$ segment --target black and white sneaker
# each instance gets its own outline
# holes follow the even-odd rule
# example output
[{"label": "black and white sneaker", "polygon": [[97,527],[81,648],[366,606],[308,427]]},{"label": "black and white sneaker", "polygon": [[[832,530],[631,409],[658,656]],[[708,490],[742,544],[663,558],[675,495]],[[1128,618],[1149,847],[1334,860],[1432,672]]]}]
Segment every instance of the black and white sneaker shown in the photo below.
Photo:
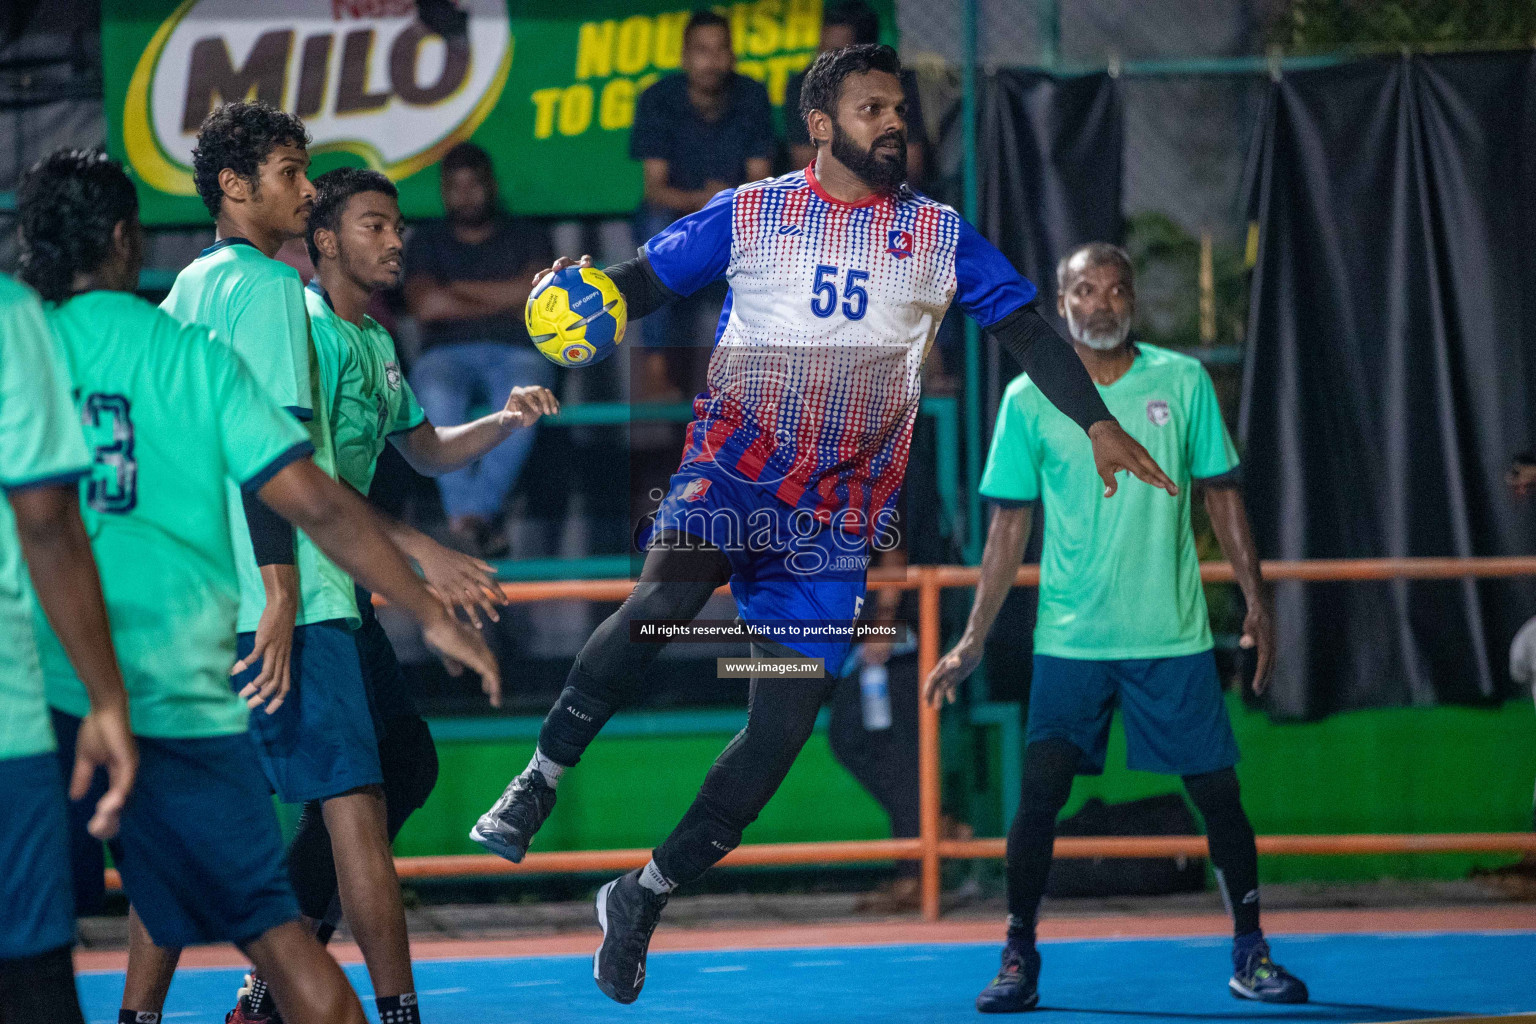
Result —
[{"label": "black and white sneaker", "polygon": [[472,840],[494,853],[514,863],[521,862],[533,837],[552,811],[556,798],[556,790],[548,784],[540,770],[529,768],[513,779],[497,802],[479,819],[468,835]]},{"label": "black and white sneaker", "polygon": [[639,883],[641,871],[637,869],[603,886],[596,895],[596,909],[598,922],[604,933],[603,942],[594,955],[593,969],[595,982],[603,993],[621,1004],[632,1004],[638,997],[645,980],[648,945],[669,897],[646,888]]}]

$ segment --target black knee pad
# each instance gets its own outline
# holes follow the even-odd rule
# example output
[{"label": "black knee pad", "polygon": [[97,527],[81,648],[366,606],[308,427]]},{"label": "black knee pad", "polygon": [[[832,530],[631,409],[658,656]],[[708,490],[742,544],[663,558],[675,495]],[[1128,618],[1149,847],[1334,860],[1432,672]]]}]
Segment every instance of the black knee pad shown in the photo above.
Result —
[{"label": "black knee pad", "polygon": [[[577,764],[587,745],[615,710],[614,705],[574,686],[567,685],[545,718],[540,731],[538,745],[540,751],[558,764],[571,767]],[[570,675],[575,678],[580,668],[579,662]]]},{"label": "black knee pad", "polygon": [[715,801],[707,800],[702,792],[671,834],[655,849],[653,856],[662,874],[678,886],[692,883],[725,855],[739,846],[742,838],[742,828],[735,822],[737,817]]},{"label": "black knee pad", "polygon": [[418,716],[402,716],[387,720],[379,749],[385,797],[391,824],[397,819],[403,823],[406,816],[423,806],[435,786],[439,772],[439,763],[434,741],[426,722]]},{"label": "black knee pad", "polygon": [[1052,820],[1067,802],[1082,754],[1076,746],[1064,739],[1049,738],[1028,744],[1026,748],[1023,778],[1021,782],[1021,812],[1027,809],[1048,812]]},{"label": "black knee pad", "polygon": [[1213,772],[1184,776],[1183,781],[1192,800],[1203,815],[1241,806],[1240,785],[1235,769],[1227,768]]}]

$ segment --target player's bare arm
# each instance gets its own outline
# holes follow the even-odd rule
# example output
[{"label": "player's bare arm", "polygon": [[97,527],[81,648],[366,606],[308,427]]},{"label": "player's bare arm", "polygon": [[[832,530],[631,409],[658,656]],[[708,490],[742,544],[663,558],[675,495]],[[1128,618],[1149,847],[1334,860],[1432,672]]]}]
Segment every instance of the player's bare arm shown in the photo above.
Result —
[{"label": "player's bare arm", "polygon": [[1011,588],[1022,559],[1032,522],[1032,509],[1027,503],[1013,506],[1000,506],[994,511],[984,549],[978,583],[964,633],[955,646],[937,664],[925,681],[923,695],[925,700],[936,706],[944,702],[953,702],[957,686],[971,675],[981,660],[985,641],[1000,609]]},{"label": "player's bare arm", "polygon": [[1112,497],[1118,489],[1117,473],[1127,471],[1143,482],[1161,489],[1174,496],[1178,494],[1179,488],[1164,472],[1142,445],[1133,438],[1113,418],[1095,422],[1087,431],[1092,444],[1096,470],[1105,484],[1104,497]]},{"label": "player's bare arm", "polygon": [[346,572],[360,584],[402,608],[423,627],[424,639],[436,650],[476,671],[493,706],[500,706],[500,675],[496,661],[477,632],[450,614],[411,569],[378,524],[376,516],[362,500],[322,472],[310,461],[304,458],[282,469],[259,492],[260,499],[303,531]]},{"label": "player's bare arm", "polygon": [[111,640],[99,577],[79,509],[79,490],[74,484],[20,489],[7,493],[15,517],[18,536],[40,604],[89,695],[90,712],[81,724],[70,788],[71,799],[84,797],[96,768],[108,770],[109,788],[99,801],[87,828],[98,840],[114,837],[137,770],[137,752],[130,731],[126,691]]},{"label": "player's bare arm", "polygon": [[266,713],[272,714],[281,706],[291,686],[291,662],[292,640],[298,611],[300,588],[297,566],[290,563],[260,563],[259,568],[266,600],[255,631],[251,653],[231,666],[230,674],[233,678],[259,662],[262,670],[239,692],[251,709],[264,704]]},{"label": "player's bare arm", "polygon": [[425,422],[409,432],[392,437],[391,441],[414,470],[428,476],[438,476],[461,468],[479,459],[518,430],[534,425],[542,416],[558,414],[559,404],[552,392],[541,386],[520,386],[512,389],[503,409],[466,424],[444,427]]},{"label": "player's bare arm", "polygon": [[501,620],[496,606],[506,602],[494,579],[495,568],[485,561],[443,546],[421,531],[390,517],[380,515],[379,520],[387,535],[406,557],[415,562],[428,586],[450,613],[461,609],[477,629],[483,627],[482,614],[493,623]]},{"label": "player's bare arm", "polygon": [[1273,610],[1269,595],[1263,583],[1260,562],[1240,488],[1236,486],[1205,486],[1204,500],[1213,529],[1223,553],[1232,566],[1247,606],[1240,643],[1243,648],[1256,650],[1257,664],[1252,686],[1256,694],[1265,693],[1273,668],[1276,650]]}]

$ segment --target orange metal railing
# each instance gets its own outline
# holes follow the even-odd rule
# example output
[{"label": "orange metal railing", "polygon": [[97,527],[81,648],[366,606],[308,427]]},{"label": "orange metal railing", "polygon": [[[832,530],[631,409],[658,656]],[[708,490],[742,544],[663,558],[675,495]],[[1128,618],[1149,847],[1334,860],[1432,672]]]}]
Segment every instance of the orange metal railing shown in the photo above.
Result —
[{"label": "orange metal railing", "polygon": [[[921,909],[925,920],[939,918],[940,870],[943,860],[998,858],[1004,856],[1004,839],[946,840],[940,836],[940,781],[939,710],[923,705],[919,713],[920,835],[915,839],[901,839],[741,845],[724,859],[725,865],[748,866],[885,861],[899,858],[921,862]],[[1501,578],[1536,575],[1536,558],[1401,558],[1264,562],[1265,580],[1327,581],[1438,580]],[[1467,852],[1536,852],[1536,833],[1275,835],[1257,837],[1261,855],[1332,855]],[[645,864],[649,849],[531,852],[519,866],[490,855],[399,857],[395,863],[401,878],[444,878],[519,873],[567,873],[621,871]],[[945,588],[974,586],[980,577],[978,567],[917,566],[898,574],[871,573],[870,589],[918,590],[919,677],[925,677],[940,657],[939,597]],[[1063,837],[1056,840],[1057,857],[1128,858],[1206,855],[1204,836],[1152,837]],[[555,599],[623,600],[634,586],[631,580],[503,583],[507,601],[518,603]],[[1235,576],[1229,563],[1202,563],[1201,576],[1205,582],[1232,582]],[[1017,572],[1016,586],[1038,586],[1039,568],[1027,565]],[[118,886],[116,871],[108,871],[108,886]]]}]

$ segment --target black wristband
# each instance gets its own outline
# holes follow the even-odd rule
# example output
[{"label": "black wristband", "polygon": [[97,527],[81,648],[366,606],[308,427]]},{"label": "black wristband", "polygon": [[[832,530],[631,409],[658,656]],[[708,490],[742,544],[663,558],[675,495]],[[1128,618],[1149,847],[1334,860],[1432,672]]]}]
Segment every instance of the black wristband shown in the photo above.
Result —
[{"label": "black wristband", "polygon": [[242,497],[247,522],[258,567],[268,565],[295,565],[295,532],[291,524],[262,501],[255,493],[243,492]]},{"label": "black wristband", "polygon": [[1093,423],[1113,419],[1090,375],[1072,346],[1039,311],[1036,302],[1031,302],[1009,314],[988,329],[1018,362],[1044,396],[1054,405],[1086,431]]},{"label": "black wristband", "polygon": [[625,299],[628,318],[632,320],[642,317],[681,297],[660,281],[643,252],[635,258],[609,267],[605,271]]}]

